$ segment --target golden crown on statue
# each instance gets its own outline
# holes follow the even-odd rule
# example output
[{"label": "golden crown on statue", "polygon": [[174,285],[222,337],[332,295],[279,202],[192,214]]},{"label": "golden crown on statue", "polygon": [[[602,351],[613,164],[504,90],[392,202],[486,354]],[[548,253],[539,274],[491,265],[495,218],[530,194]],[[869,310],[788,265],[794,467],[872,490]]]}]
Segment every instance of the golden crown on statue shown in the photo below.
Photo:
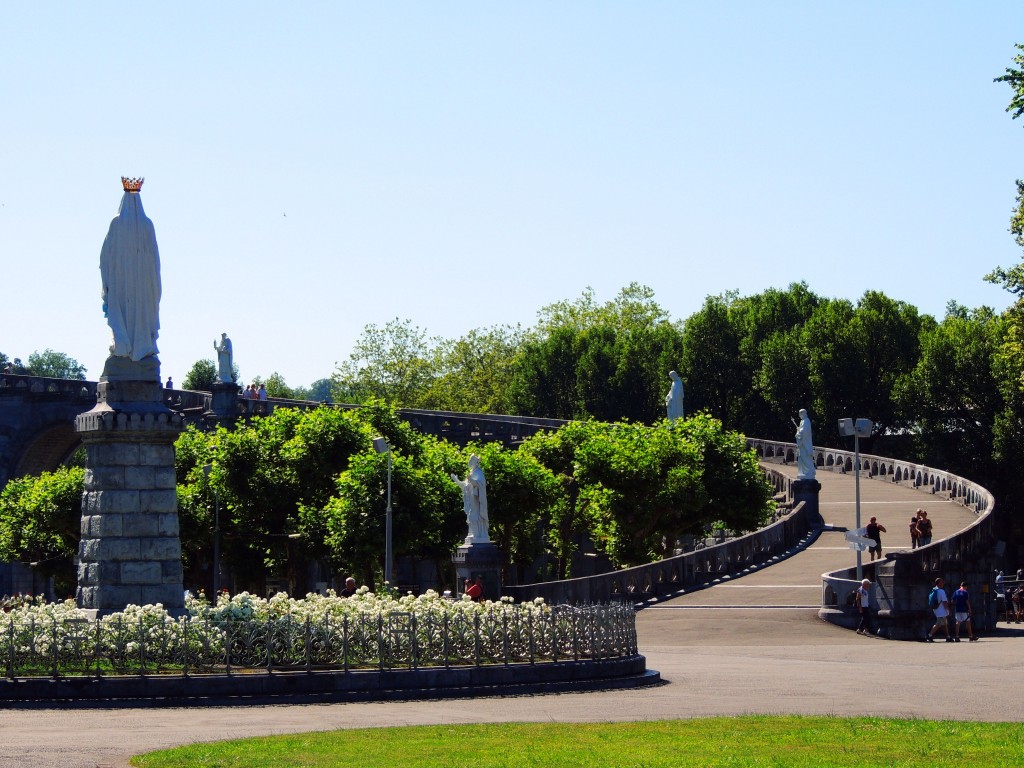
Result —
[{"label": "golden crown on statue", "polygon": [[135,178],[129,177],[121,177],[123,188],[126,192],[138,193],[139,192],[144,181],[144,177]]}]

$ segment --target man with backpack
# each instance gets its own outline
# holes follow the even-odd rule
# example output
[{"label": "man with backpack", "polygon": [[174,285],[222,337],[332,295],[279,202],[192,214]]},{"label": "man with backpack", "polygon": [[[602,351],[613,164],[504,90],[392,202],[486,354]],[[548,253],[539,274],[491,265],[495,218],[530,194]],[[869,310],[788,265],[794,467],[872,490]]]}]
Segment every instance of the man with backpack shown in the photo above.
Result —
[{"label": "man with backpack", "polygon": [[959,589],[954,592],[952,596],[952,600],[954,609],[955,629],[955,642],[960,642],[960,628],[961,624],[966,623],[966,625],[970,641],[975,641],[979,638],[973,632],[971,617],[972,611],[969,593],[966,586],[966,582],[961,582]]},{"label": "man with backpack", "polygon": [[934,642],[934,634],[941,628],[945,635],[946,642],[955,642],[950,635],[947,618],[949,613],[948,597],[944,590],[944,581],[941,577],[935,579],[935,585],[929,594],[928,601],[929,606],[933,611],[936,619],[935,623],[925,638],[925,642]]}]

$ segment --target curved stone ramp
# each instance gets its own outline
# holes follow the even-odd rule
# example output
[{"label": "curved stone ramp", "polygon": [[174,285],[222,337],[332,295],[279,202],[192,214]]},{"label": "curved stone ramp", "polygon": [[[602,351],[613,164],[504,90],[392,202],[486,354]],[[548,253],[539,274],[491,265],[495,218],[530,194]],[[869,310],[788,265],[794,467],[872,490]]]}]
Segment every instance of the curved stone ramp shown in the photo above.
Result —
[{"label": "curved stone ramp", "polygon": [[[627,721],[752,714],[806,714],[995,721],[1019,720],[1019,692],[1024,685],[1024,666],[1006,663],[1019,653],[1015,639],[1024,633],[1008,628],[978,643],[936,644],[878,642],[820,620],[821,572],[854,563],[854,552],[845,548],[841,533],[826,532],[808,549],[773,566],[642,610],[636,619],[641,652],[666,684],[634,690],[475,699],[463,702],[414,701],[204,708],[199,718],[193,708],[110,710],[0,710],[0,767],[39,768],[50,766],[127,768],[132,754],[192,742],[342,728],[490,722],[580,722]],[[861,479],[863,520],[874,514],[889,529],[882,542],[886,549],[908,545],[904,522],[920,505],[934,518],[938,537],[965,527],[974,514],[943,499],[883,481]],[[822,515],[829,524],[853,526],[853,476],[819,471]],[[798,594],[801,608],[787,608]]]},{"label": "curved stone ramp", "polygon": [[[819,470],[816,479],[821,483],[819,510],[827,526],[810,546],[785,559],[747,574],[736,576],[710,587],[666,600],[643,611],[718,610],[741,610],[794,609],[815,617],[822,604],[822,573],[851,566],[856,563],[856,552],[848,547],[842,530],[830,530],[829,527],[854,530],[855,526],[855,479],[853,475]],[[878,480],[862,477],[860,484],[862,526],[874,515],[887,530],[882,536],[883,552],[910,549],[909,521],[919,507],[925,509],[933,521],[934,541],[966,528],[976,517],[974,511],[938,496],[886,480]],[[778,465],[779,470],[795,478],[796,466]],[[869,562],[869,553],[863,552],[863,563]]]}]

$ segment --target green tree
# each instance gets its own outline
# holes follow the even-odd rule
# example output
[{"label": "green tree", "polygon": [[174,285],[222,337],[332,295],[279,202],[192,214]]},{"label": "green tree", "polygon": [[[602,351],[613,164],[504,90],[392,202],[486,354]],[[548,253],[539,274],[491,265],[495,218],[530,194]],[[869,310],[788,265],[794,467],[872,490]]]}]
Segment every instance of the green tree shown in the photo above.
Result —
[{"label": "green tree", "polygon": [[187,390],[211,392],[214,384],[217,380],[217,366],[215,362],[208,359],[196,361],[183,380],[181,384],[182,389]]},{"label": "green tree", "polygon": [[763,400],[767,411],[760,425],[751,423],[749,418],[745,421],[744,430],[746,434],[760,436],[771,439],[792,440],[793,432],[791,420],[800,407],[813,402],[810,372],[810,354],[806,344],[802,328],[797,327],[775,332],[762,341],[759,350],[759,368],[754,374],[754,388]]},{"label": "green tree", "polygon": [[664,392],[668,386],[668,370],[680,369],[683,347],[682,330],[655,301],[652,289],[634,283],[623,289],[615,299],[598,305],[590,288],[574,302],[559,302],[540,310],[537,327],[526,334],[515,364],[509,391],[509,403],[513,411],[557,418],[595,418],[601,420],[629,419],[650,422],[664,416]]},{"label": "green tree", "polygon": [[[449,559],[460,537],[465,535],[465,523],[461,513],[461,494],[448,475],[457,470],[462,461],[461,454],[455,446],[425,435],[389,437],[382,429],[391,446],[392,460],[393,558],[410,557],[432,560],[438,564],[438,583],[443,582],[442,564]],[[327,543],[338,564],[349,572],[358,573],[367,584],[375,584],[384,570],[387,469],[388,457],[373,450],[368,440],[364,450],[352,457],[348,467],[338,479],[336,492],[323,509],[328,534]],[[377,416],[389,417],[386,411],[378,411]]]},{"label": "green tree", "polygon": [[[1020,541],[1024,536],[1024,525],[1021,521],[1019,499],[1024,497],[1024,485],[1018,467],[1020,456],[1024,454],[1024,263],[1019,263],[1008,269],[997,268],[985,278],[989,281],[1000,285],[1015,296],[1015,302],[1001,315],[1004,324],[1002,338],[993,356],[992,367],[1005,406],[997,415],[993,426],[994,456],[1001,480],[996,490],[1004,501],[1004,513],[1000,518],[1008,523],[1006,530],[1009,537]],[[1024,113],[1024,46],[1016,44],[1017,54],[1014,59],[1015,67],[1009,67],[995,82],[1006,82],[1011,87],[1012,95],[1007,109],[1015,119]],[[1011,214],[1009,229],[1018,244],[1024,248],[1024,181],[1018,179],[1016,205]]]},{"label": "green tree", "polygon": [[572,508],[553,504],[552,544],[565,565],[583,533],[619,567],[641,563],[668,555],[680,534],[697,532],[718,522],[739,531],[756,528],[768,512],[770,491],[759,468],[742,435],[724,431],[719,421],[704,413],[694,417],[670,423],[664,420],[652,427],[629,423],[574,422],[556,433],[539,435],[527,441],[523,448],[551,470],[559,480]]},{"label": "green tree", "polygon": [[913,369],[919,357],[921,330],[935,323],[929,316],[921,317],[912,305],[891,299],[880,292],[867,291],[856,306],[845,300],[826,301],[819,305],[803,330],[804,344],[808,351],[813,403],[809,410],[816,423],[815,441],[824,444],[838,444],[837,420],[844,417],[862,416],[875,421],[875,434],[906,429],[913,419],[906,418],[897,407],[894,392],[898,380]]},{"label": "green tree", "polygon": [[683,370],[688,374],[686,392],[686,410],[691,413],[706,410],[714,417],[733,428],[738,427],[742,420],[742,404],[753,373],[743,367],[740,346],[743,334],[736,317],[735,306],[738,296],[728,293],[723,295],[707,297],[703,308],[687,319],[684,326],[682,361]]},{"label": "green tree", "polygon": [[433,367],[435,374],[426,397],[426,406],[442,410],[477,413],[510,413],[508,383],[516,367],[516,360],[524,335],[518,326],[496,326],[488,329],[474,329],[458,340],[439,340],[434,350]]},{"label": "green tree", "polygon": [[467,452],[478,453],[486,477],[488,506],[488,535],[506,557],[506,565],[517,570],[517,582],[522,580],[525,567],[531,565],[544,551],[545,538],[544,533],[551,524],[556,509],[562,500],[562,487],[554,473],[528,452],[507,449],[498,442],[470,446]]},{"label": "green tree", "polygon": [[571,564],[573,555],[578,549],[581,537],[588,529],[584,514],[584,506],[580,501],[580,487],[575,474],[575,457],[577,449],[598,426],[592,421],[574,421],[557,430],[540,432],[527,439],[518,451],[533,457],[551,472],[558,484],[558,498],[552,509],[552,517],[545,534],[548,547],[556,557],[556,578],[566,578],[571,576]]},{"label": "green tree", "polygon": [[45,472],[38,477],[28,476],[10,480],[0,493],[0,561],[38,562],[36,568],[42,577],[55,576],[58,595],[74,589],[73,559],[80,539],[81,505],[84,482],[84,470],[79,467],[63,467],[53,472]]},{"label": "green tree", "polygon": [[323,378],[315,381],[308,387],[297,387],[293,389],[293,394],[296,399],[320,402],[328,402],[332,400],[331,390],[332,384],[330,378]]},{"label": "green tree", "polygon": [[515,413],[525,413],[540,417],[568,419],[585,416],[576,391],[576,364],[578,357],[576,346],[577,331],[568,327],[553,329],[544,337],[525,342],[516,362],[509,392],[511,411]]},{"label": "green tree", "polygon": [[957,473],[973,478],[990,477],[995,422],[1006,406],[999,387],[999,377],[994,375],[993,364],[1005,333],[1005,321],[986,306],[972,311],[952,301],[942,322],[921,332],[921,355],[914,368],[897,382],[894,395],[898,407],[914,425],[920,444],[928,463],[953,469]]},{"label": "green tree", "polygon": [[346,362],[342,363],[332,377],[334,399],[340,402],[361,403],[378,398],[402,407],[419,407],[423,405],[434,375],[431,363],[434,340],[429,340],[424,330],[414,325],[407,319],[403,321],[396,318],[382,328],[372,324],[367,325]]},{"label": "green tree", "polygon": [[[320,408],[307,411],[277,408],[270,416],[236,424],[232,430],[221,427],[210,433],[186,432],[178,441],[176,455],[183,532],[192,535],[194,522],[198,551],[207,551],[215,498],[219,498],[224,539],[223,561],[235,571],[242,583],[258,589],[268,576],[287,577],[290,590],[301,592],[307,588],[302,563],[329,556],[325,548],[325,528],[319,512],[334,492],[333,484],[355,451],[369,445],[370,429],[357,412]],[[207,479],[201,469],[206,463],[214,468]]]},{"label": "green tree", "polygon": [[259,388],[261,384],[266,387],[268,397],[288,399],[296,399],[295,391],[287,385],[283,376],[277,372],[273,372],[267,379],[257,376],[253,378],[252,384]]},{"label": "green tree", "polygon": [[86,367],[73,358],[48,348],[42,352],[36,351],[29,356],[27,367],[29,375],[45,377],[80,380],[85,380]]}]

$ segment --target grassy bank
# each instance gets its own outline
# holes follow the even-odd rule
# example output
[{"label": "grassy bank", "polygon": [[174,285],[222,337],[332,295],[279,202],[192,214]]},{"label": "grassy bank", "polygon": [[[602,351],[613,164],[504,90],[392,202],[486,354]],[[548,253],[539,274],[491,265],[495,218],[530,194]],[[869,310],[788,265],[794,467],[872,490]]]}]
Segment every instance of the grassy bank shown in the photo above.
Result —
[{"label": "grassy bank", "polygon": [[1024,729],[1019,724],[858,718],[753,716],[749,717],[596,724],[525,723],[364,729],[311,733],[193,745],[136,757],[131,763],[141,768],[238,767],[392,768],[399,765],[420,768],[513,768],[521,766],[592,766],[632,768],[644,767],[709,766],[736,768],[771,766],[810,768],[869,766],[960,766],[1004,768],[1024,762]]}]

